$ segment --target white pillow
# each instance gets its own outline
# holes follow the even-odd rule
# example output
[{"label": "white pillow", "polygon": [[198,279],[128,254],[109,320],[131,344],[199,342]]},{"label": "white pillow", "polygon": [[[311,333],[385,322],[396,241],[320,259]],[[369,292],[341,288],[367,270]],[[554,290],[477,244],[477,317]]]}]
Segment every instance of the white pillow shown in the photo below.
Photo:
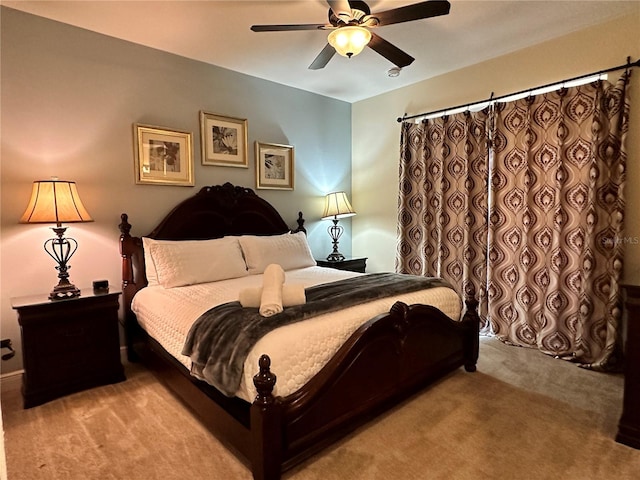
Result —
[{"label": "white pillow", "polygon": [[150,251],[151,245],[158,243],[169,243],[169,241],[161,241],[152,239],[147,237],[142,237],[144,255],[145,265],[145,272],[148,283],[148,286],[155,286],[159,284],[156,269]]},{"label": "white pillow", "polygon": [[302,231],[294,234],[287,233],[282,235],[268,236],[243,236],[239,237],[240,244],[242,249],[249,274],[261,274],[269,264],[279,264],[285,271],[289,270],[311,266],[315,266],[316,262],[308,245],[306,236]]},{"label": "white pillow", "polygon": [[170,288],[241,277],[248,274],[237,237],[226,237],[221,239],[186,241],[156,241],[148,242],[148,248],[157,276],[157,282],[165,288]]},{"label": "white pillow", "polygon": [[158,240],[147,237],[142,237],[145,266],[145,274],[148,282],[148,286],[154,286],[159,285],[158,276],[154,262],[150,252],[152,245],[163,244],[161,245],[185,243],[185,241]]}]

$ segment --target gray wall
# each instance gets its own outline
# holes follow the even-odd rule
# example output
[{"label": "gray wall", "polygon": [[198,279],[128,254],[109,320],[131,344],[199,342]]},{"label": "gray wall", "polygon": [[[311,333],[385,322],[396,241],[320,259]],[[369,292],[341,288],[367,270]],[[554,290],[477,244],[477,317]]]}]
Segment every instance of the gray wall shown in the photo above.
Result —
[{"label": "gray wall", "polygon": [[[28,200],[32,181],[54,177],[77,181],[80,194],[95,223],[71,225],[67,233],[81,244],[71,263],[71,281],[80,287],[89,287],[94,279],[108,279],[114,288],[119,288],[120,276],[117,226],[121,212],[128,212],[134,235],[147,234],[173,205],[197,192],[202,186],[227,182],[255,188],[254,141],[287,144],[295,146],[296,170],[294,191],[256,191],[273,204],[293,227],[299,209],[305,213],[311,248],[319,259],[331,251],[326,222],[320,222],[324,194],[336,190],[351,191],[351,108],[350,104],[241,74],[9,9],[1,6],[1,226],[0,325],[2,338],[11,337],[19,347],[20,335],[15,313],[11,308],[10,297],[48,293],[57,282],[54,263],[43,250],[42,243],[52,235],[47,226],[17,224]],[[191,131],[194,135],[195,187],[134,185],[133,126],[134,122]],[[199,110],[248,119],[249,169],[200,165]],[[350,219],[341,222],[347,230],[340,244],[342,253],[351,254]],[[3,373],[22,368],[19,354],[12,361],[2,363]]]}]

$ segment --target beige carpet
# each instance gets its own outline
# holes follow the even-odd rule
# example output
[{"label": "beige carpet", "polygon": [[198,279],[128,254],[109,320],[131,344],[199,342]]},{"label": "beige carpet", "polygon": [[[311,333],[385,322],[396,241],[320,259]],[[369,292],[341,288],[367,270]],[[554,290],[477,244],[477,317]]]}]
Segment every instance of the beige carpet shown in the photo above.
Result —
[{"label": "beige carpet", "polygon": [[[536,351],[507,346],[492,339],[482,341],[479,371],[473,374],[458,371],[284,476],[286,480],[493,479],[640,479],[640,451],[613,442],[621,409],[622,377],[586,371],[568,363],[546,357]],[[3,388],[2,401],[9,480],[90,480],[123,479],[132,480],[177,479],[206,480],[251,479],[250,472],[218,443],[148,372],[138,366],[126,365],[128,381],[71,395],[28,410],[23,410],[18,388]]]}]

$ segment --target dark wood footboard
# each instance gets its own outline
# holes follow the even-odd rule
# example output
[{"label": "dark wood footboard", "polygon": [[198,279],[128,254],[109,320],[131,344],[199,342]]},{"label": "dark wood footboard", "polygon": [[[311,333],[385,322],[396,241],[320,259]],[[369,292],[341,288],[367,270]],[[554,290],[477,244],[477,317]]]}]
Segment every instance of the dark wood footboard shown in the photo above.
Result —
[{"label": "dark wood footboard", "polygon": [[475,311],[468,309],[462,321],[452,321],[436,308],[424,305],[408,306],[398,301],[389,313],[370,320],[356,331],[322,370],[300,390],[287,397],[276,397],[271,394],[278,378],[270,370],[270,360],[266,354],[261,357],[254,380],[258,394],[252,405],[238,398],[228,398],[206,383],[192,377],[184,367],[151,338],[138,338],[133,344],[136,358],[140,358],[158,377],[229,449],[249,466],[256,480],[278,480],[282,473],[330,445],[340,438],[454,370],[463,366],[468,371],[474,371],[478,356],[479,320]]},{"label": "dark wood footboard", "polygon": [[424,305],[408,306],[398,301],[389,313],[372,319],[355,332],[323,369],[299,391],[287,397],[273,397],[269,389],[275,385],[275,378],[269,370],[268,356],[261,357],[260,373],[254,378],[259,394],[251,408],[252,434],[255,450],[252,466],[255,479],[280,479],[280,472],[290,468],[331,443],[455,369],[464,366],[469,371],[474,371],[478,355],[478,338],[479,320],[475,309],[468,309],[462,321],[453,321],[436,308]]}]

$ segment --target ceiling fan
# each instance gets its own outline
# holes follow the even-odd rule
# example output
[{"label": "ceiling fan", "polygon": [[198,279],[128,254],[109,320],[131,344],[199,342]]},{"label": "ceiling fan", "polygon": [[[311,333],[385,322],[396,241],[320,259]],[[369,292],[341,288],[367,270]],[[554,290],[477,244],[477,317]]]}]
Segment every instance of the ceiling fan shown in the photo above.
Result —
[{"label": "ceiling fan", "polygon": [[354,0],[327,0],[329,7],[328,16],[329,24],[258,25],[252,25],[251,30],[255,32],[309,30],[331,30],[328,39],[328,43],[311,64],[308,68],[314,70],[324,68],[336,52],[349,58],[356,55],[368,46],[400,68],[410,65],[416,59],[368,29],[372,28],[449,14],[450,4],[447,0],[428,0],[419,3],[372,14],[368,5],[364,1]]}]

